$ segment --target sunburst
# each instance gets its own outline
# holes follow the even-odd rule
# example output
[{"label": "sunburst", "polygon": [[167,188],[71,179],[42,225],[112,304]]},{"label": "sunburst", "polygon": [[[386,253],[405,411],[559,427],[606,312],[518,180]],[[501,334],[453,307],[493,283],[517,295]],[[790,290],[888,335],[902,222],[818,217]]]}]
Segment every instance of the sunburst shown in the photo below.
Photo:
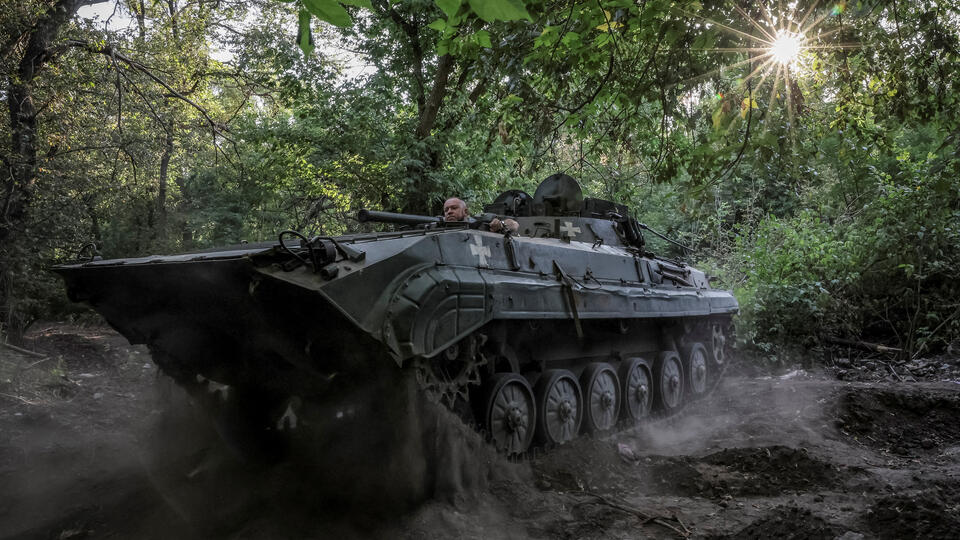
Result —
[{"label": "sunburst", "polygon": [[798,59],[801,49],[804,43],[804,36],[801,34],[782,29],[777,31],[776,37],[774,41],[770,46],[770,53],[773,59],[778,63],[782,65],[791,65]]},{"label": "sunburst", "polygon": [[754,10],[754,16],[739,7],[735,8],[743,24],[738,28],[692,13],[683,14],[701,19],[709,26],[715,27],[743,42],[743,46],[700,49],[705,51],[738,53],[747,57],[717,68],[686,82],[702,82],[721,72],[745,68],[746,74],[739,78],[735,93],[745,96],[740,107],[745,116],[758,106],[754,96],[770,81],[769,104],[784,102],[792,126],[795,112],[802,108],[802,97],[797,92],[813,55],[820,49],[840,49],[857,47],[857,45],[825,44],[829,37],[838,32],[840,28],[826,29],[825,22],[842,15],[845,10],[845,2],[820,6],[816,0],[802,13],[798,1],[772,3]]}]

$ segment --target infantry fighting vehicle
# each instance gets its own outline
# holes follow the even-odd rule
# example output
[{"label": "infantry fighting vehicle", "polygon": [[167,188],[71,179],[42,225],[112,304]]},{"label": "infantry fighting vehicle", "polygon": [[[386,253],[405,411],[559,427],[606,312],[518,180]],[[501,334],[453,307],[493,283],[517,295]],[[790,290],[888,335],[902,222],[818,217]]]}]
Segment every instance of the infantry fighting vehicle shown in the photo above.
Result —
[{"label": "infantry fighting vehicle", "polygon": [[597,433],[640,422],[650,415],[670,414],[711,390],[727,362],[731,320],[739,305],[729,292],[712,289],[704,273],[676,260],[661,259],[646,250],[642,228],[623,205],[583,196],[575,179],[559,174],[545,179],[533,196],[518,190],[507,191],[483,209],[487,216],[511,217],[520,225],[515,234],[489,232],[484,221],[445,223],[437,218],[361,210],[358,220],[398,223],[398,231],[307,238],[294,231],[284,231],[276,242],[191,254],[80,262],[54,268],[65,279],[71,299],[89,304],[133,343],[146,343],[160,368],[189,390],[230,389],[234,419],[253,434],[295,424],[297,410],[305,401],[346,399],[375,366],[394,364],[396,370],[413,370],[423,392],[478,426],[501,452],[520,455],[534,444],[555,445],[569,441],[585,431]]}]

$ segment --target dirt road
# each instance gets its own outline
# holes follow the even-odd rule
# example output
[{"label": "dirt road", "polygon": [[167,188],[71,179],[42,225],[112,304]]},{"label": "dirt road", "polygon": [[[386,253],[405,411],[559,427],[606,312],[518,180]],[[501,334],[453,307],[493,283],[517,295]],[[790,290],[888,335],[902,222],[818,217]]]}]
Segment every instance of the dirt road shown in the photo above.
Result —
[{"label": "dirt road", "polygon": [[586,439],[513,464],[497,457],[468,432],[458,432],[460,457],[484,465],[459,475],[442,497],[405,509],[349,496],[364,479],[335,476],[330,483],[292,463],[252,467],[223,448],[207,421],[184,395],[158,374],[145,350],[102,328],[49,325],[34,330],[28,345],[45,359],[0,348],[0,538],[365,538],[632,538],[723,537],[746,538],[955,538],[960,527],[960,386],[956,377],[899,383],[902,373],[859,382],[841,381],[827,373],[792,372],[778,377],[728,377],[711,397],[693,405],[679,418],[597,439]]}]

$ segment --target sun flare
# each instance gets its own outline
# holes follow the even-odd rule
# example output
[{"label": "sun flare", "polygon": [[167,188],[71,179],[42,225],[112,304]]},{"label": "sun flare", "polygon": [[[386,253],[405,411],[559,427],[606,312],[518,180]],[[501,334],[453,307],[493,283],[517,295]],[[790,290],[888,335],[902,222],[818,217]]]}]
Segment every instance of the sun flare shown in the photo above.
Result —
[{"label": "sun flare", "polygon": [[793,63],[797,58],[800,52],[803,40],[802,35],[784,30],[778,30],[776,38],[770,47],[770,52],[774,60],[782,65],[788,65]]},{"label": "sun flare", "polygon": [[[754,118],[753,109],[781,107],[787,119],[787,130],[795,124],[795,116],[804,112],[805,95],[811,87],[809,82],[818,71],[833,68],[833,58],[823,52],[861,48],[862,44],[838,42],[837,36],[843,28],[840,18],[845,12],[846,2],[842,0],[822,4],[819,0],[809,3],[796,0],[781,1],[776,5],[761,6],[754,2],[746,7],[733,5],[736,16],[731,19],[725,15],[717,19],[680,9],[683,15],[701,18],[711,33],[705,36],[703,51],[735,54],[739,57],[731,61],[721,61],[719,67],[688,79],[691,87],[702,84],[699,90],[716,91],[715,126],[742,124],[723,123],[729,112],[737,108],[745,122],[746,136],[750,135]],[[728,34],[722,46],[716,47],[719,33]],[[773,124],[765,121],[763,131],[768,130]]]}]

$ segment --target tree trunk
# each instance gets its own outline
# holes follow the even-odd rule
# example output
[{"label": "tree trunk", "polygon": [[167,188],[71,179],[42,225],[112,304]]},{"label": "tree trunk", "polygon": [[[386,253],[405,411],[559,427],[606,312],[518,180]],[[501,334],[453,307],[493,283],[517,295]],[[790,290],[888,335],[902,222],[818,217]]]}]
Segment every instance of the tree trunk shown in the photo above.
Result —
[{"label": "tree trunk", "polygon": [[172,33],[174,39],[174,43],[179,44],[180,37],[178,24],[178,20],[177,16],[178,10],[175,0],[167,0],[168,11],[170,16],[171,27]]},{"label": "tree trunk", "polygon": [[156,237],[162,244],[167,240],[167,195],[169,168],[169,163],[174,150],[173,143],[173,132],[174,126],[172,120],[168,120],[165,131],[166,131],[164,148],[161,156],[158,183],[158,191],[156,205],[157,216],[156,229]]},{"label": "tree trunk", "polygon": [[[180,231],[181,249],[186,250],[193,250],[193,236],[189,221],[186,219],[187,211],[181,211],[178,221],[178,226]],[[181,175],[176,175],[175,180],[181,194],[180,205],[181,208],[189,208],[190,200],[190,195],[186,185],[186,179]]]},{"label": "tree trunk", "polygon": [[440,57],[434,79],[434,83],[429,97],[425,105],[421,110],[418,127],[416,133],[416,138],[422,140],[429,136],[435,124],[446,93],[449,76],[454,66],[453,58],[450,54],[446,54]]},{"label": "tree trunk", "polygon": [[140,0],[136,6],[135,16],[137,21],[138,29],[138,34],[141,41],[145,39],[146,35],[145,14],[146,10],[144,0]]},{"label": "tree trunk", "polygon": [[84,203],[87,211],[87,215],[91,222],[91,233],[92,239],[98,249],[102,249],[102,229],[100,221],[100,218],[95,206],[95,196],[89,195],[84,198]]},{"label": "tree trunk", "polygon": [[[427,215],[430,210],[430,193],[435,186],[428,185],[426,171],[435,170],[440,166],[440,149],[434,145],[428,144],[424,148],[423,153],[418,161],[422,162],[423,166],[411,166],[407,168],[407,176],[412,179],[411,189],[407,192],[403,206],[403,212]],[[434,77],[433,85],[430,93],[419,112],[418,124],[415,133],[416,140],[423,141],[430,137],[435,126],[446,95],[449,78],[454,66],[453,57],[448,54],[440,57]],[[454,196],[459,194],[448,194],[448,196]]]},{"label": "tree trunk", "polygon": [[21,276],[27,275],[28,255],[33,251],[19,249],[19,245],[25,245],[30,241],[24,234],[37,179],[37,150],[38,144],[37,113],[32,94],[35,78],[52,56],[51,46],[62,28],[74,15],[81,6],[98,3],[103,0],[58,0],[35,24],[29,34],[24,52],[14,70],[5,74],[9,82],[7,102],[10,133],[10,159],[6,166],[2,197],[0,203],[0,259],[0,331],[5,331],[11,341],[19,342],[28,322],[17,309],[17,294],[22,288],[17,282]]},{"label": "tree trunk", "polygon": [[5,183],[2,222],[0,222],[0,244],[5,243],[13,231],[22,228],[36,180],[37,156],[36,138],[37,134],[36,112],[29,83],[17,83],[15,78],[11,77],[8,89],[8,101],[11,132],[11,157],[10,170]]}]

